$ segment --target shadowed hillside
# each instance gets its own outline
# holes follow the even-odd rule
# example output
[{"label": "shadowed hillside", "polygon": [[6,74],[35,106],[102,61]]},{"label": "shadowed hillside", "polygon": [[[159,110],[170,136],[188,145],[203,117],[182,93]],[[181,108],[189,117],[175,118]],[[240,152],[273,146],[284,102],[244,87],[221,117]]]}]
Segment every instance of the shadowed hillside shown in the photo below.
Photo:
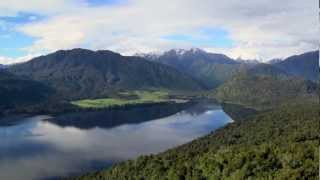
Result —
[{"label": "shadowed hillside", "polygon": [[8,109],[17,107],[21,107],[25,106],[32,105],[46,101],[48,97],[54,94],[54,90],[51,88],[38,82],[37,82],[30,80],[17,77],[9,73],[2,70],[0,70],[0,110],[3,109]]},{"label": "shadowed hillside", "polygon": [[283,61],[276,63],[275,66],[287,72],[288,74],[304,78],[309,80],[316,81],[318,80],[319,76],[319,51],[312,51],[314,52],[310,52],[299,55],[292,56],[288,58]]}]

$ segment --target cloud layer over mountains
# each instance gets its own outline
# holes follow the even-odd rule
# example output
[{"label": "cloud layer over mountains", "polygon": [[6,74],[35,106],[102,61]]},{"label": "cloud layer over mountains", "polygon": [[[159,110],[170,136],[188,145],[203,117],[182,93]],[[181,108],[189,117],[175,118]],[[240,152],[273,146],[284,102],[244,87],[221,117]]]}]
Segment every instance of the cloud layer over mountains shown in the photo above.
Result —
[{"label": "cloud layer over mountains", "polygon": [[[26,36],[34,38],[33,42],[23,47],[17,47],[17,51],[23,49],[24,54],[14,60],[7,54],[0,54],[0,63],[10,63],[15,62],[19,59],[27,59],[21,57],[48,53],[60,49],[69,49],[79,47],[93,49],[108,49],[125,54],[132,54],[142,52],[162,51],[174,48],[185,48],[198,47],[212,52],[223,53],[234,58],[261,59],[265,60],[289,56],[318,48],[318,6],[314,0],[249,0],[245,1],[233,0],[224,1],[214,0],[164,0],[160,1],[140,0],[55,0],[42,1],[38,0],[31,0],[24,4],[20,0],[0,1],[0,29],[9,23],[14,28],[10,31],[16,31]],[[22,18],[19,16],[28,16],[32,21],[18,22],[10,22],[6,19],[1,17],[7,17]],[[0,30],[0,36],[8,32]],[[0,38],[3,43],[7,41]]]}]

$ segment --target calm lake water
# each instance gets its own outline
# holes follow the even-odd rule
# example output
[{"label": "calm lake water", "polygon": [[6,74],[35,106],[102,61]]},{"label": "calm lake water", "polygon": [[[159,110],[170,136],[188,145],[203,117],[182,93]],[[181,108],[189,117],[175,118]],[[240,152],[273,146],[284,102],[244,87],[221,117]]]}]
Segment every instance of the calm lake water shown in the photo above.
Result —
[{"label": "calm lake water", "polygon": [[0,179],[14,180],[53,179],[66,176],[82,174],[89,171],[102,169],[103,167],[107,167],[116,162],[134,158],[140,155],[144,155],[161,152],[174,147],[191,141],[233,121],[219,106],[212,104],[202,103],[190,106],[182,105],[158,106],[132,109],[130,110],[118,110],[110,112],[99,112],[71,114],[57,117],[41,116],[37,116],[29,118],[0,119]]}]

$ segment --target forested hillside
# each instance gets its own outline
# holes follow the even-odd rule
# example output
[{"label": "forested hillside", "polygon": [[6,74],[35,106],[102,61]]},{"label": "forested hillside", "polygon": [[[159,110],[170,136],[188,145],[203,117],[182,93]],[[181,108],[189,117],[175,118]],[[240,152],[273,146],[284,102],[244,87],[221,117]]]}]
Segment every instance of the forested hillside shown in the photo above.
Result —
[{"label": "forested hillside", "polygon": [[318,180],[319,152],[319,119],[318,112],[319,108],[318,104],[304,104],[300,105],[283,107],[271,111],[263,112],[251,118],[233,123],[228,126],[190,143],[157,155],[145,156],[139,158],[135,160],[127,161],[114,166],[111,169],[75,178],[80,180],[89,179],[164,179],[172,180],[190,179],[311,179]]},{"label": "forested hillside", "polygon": [[9,67],[9,71],[15,74],[33,79],[44,83],[53,87],[66,99],[80,99],[90,97],[104,97],[114,91],[123,90],[133,90],[155,88],[190,91],[202,89],[201,85],[189,76],[178,71],[171,67],[159,63],[151,62],[139,57],[128,57],[109,51],[94,51],[82,49],[75,49],[66,51],[58,51],[54,53],[36,58],[28,62]]},{"label": "forested hillside", "polygon": [[260,109],[276,107],[276,106],[307,101],[312,101],[316,102],[318,99],[317,89],[318,85],[310,81],[305,80],[297,78],[286,78],[267,76],[239,75],[226,83],[213,92],[209,96],[217,99],[222,102],[227,102],[245,105],[248,106]]},{"label": "forested hillside", "polygon": [[275,66],[266,64],[259,64],[253,67],[243,70],[235,75],[231,79],[208,94],[209,98],[214,98],[222,102],[226,102],[243,105],[259,109],[268,109],[286,104],[293,104],[303,102],[318,102],[318,96],[317,89],[319,86],[315,82],[299,77],[291,75],[287,72]]},{"label": "forested hillside", "polygon": [[18,107],[22,107],[39,103],[46,101],[50,96],[54,94],[54,90],[51,88],[38,82],[33,81],[28,79],[21,78],[13,75],[3,70],[0,70],[0,110],[7,109],[12,109]]}]

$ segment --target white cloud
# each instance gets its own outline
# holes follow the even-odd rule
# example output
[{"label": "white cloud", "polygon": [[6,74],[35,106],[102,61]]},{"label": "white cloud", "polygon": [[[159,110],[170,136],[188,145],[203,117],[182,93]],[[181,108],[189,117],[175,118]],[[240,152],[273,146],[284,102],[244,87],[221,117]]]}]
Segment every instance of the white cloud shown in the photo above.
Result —
[{"label": "white cloud", "polygon": [[[125,4],[113,6],[87,7],[83,1],[53,1],[53,0],[42,3],[38,0],[33,0],[26,6],[15,4],[10,5],[11,9],[32,11],[37,13],[50,14],[48,19],[28,24],[19,28],[24,34],[39,38],[34,44],[26,49],[30,54],[51,52],[60,49],[67,49],[79,47],[94,49],[108,49],[131,55],[136,52],[159,51],[180,47],[185,48],[193,46],[191,42],[174,42],[161,38],[173,34],[196,34],[202,27],[218,27],[226,30],[230,33],[230,37],[234,42],[234,48],[199,47],[216,52],[222,52],[232,57],[255,58],[266,60],[277,57],[284,57],[318,48],[318,7],[313,0],[248,0],[244,3],[238,0],[221,1],[215,0],[204,0],[200,2],[196,0],[164,0],[160,1],[140,0],[132,0]],[[4,3],[1,7],[7,7]]]},{"label": "white cloud", "polygon": [[0,56],[0,64],[14,64],[28,61],[29,60],[40,55],[41,54],[28,54],[28,55],[16,58],[7,57],[3,56]]},{"label": "white cloud", "polygon": [[30,0],[26,1],[22,0],[7,0],[9,1],[2,0],[4,1],[0,1],[0,16],[15,16],[17,13],[22,12],[30,12],[45,15],[62,13],[78,9],[76,6],[77,4],[81,5],[85,3],[75,0]]}]

